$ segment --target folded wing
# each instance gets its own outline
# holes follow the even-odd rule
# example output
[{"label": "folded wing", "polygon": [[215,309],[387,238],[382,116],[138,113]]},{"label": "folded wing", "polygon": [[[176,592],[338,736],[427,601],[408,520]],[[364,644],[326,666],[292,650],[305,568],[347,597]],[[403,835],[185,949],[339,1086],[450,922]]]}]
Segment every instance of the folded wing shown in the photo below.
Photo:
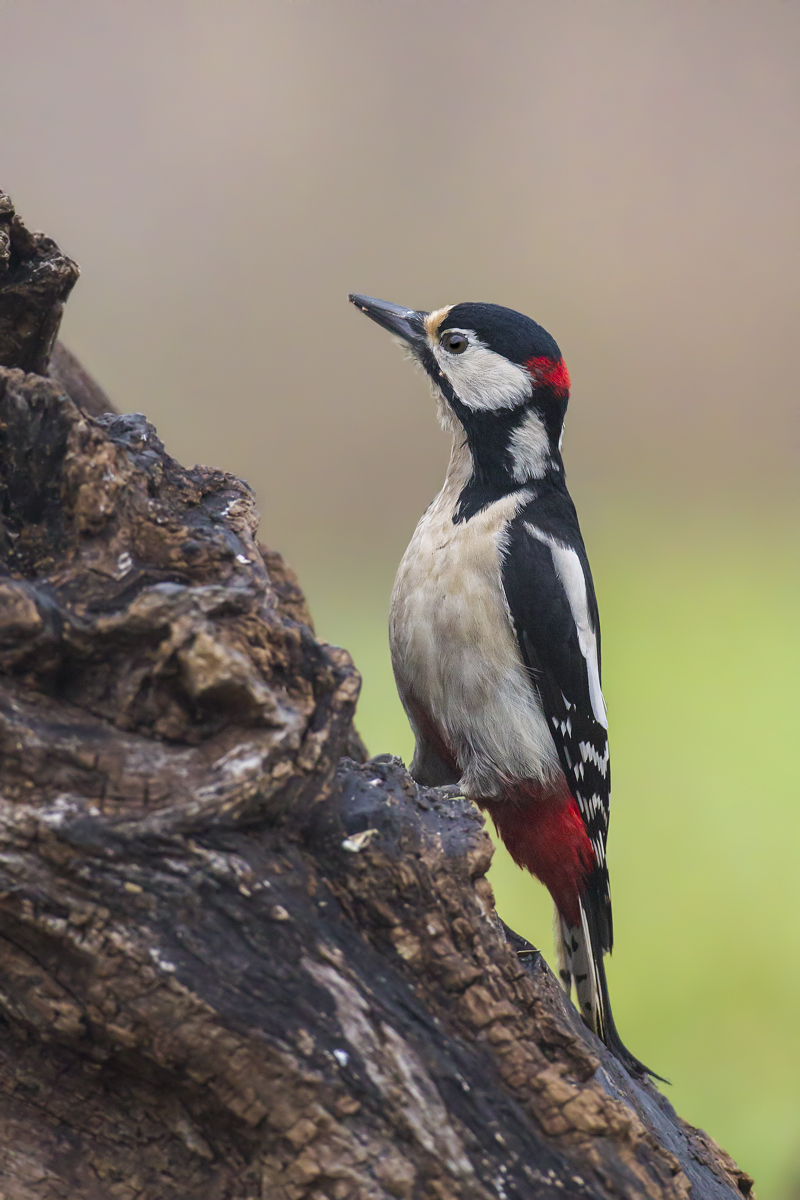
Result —
[{"label": "folded wing", "polygon": [[606,855],[610,791],[610,772],[606,712],[601,689],[599,623],[591,574],[580,537],[571,530],[561,537],[524,511],[510,528],[502,568],[502,580],[522,659],[538,692],[571,794],[574,798],[594,850],[596,864],[586,884],[586,898],[603,952],[611,949],[613,935]]}]

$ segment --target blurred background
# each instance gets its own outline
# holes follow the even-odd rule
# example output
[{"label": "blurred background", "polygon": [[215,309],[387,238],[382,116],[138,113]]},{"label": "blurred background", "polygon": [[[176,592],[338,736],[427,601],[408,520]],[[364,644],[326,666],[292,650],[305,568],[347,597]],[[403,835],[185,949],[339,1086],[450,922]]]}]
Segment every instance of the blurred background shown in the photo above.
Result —
[{"label": "blurred background", "polygon": [[[83,267],[62,334],[123,410],[145,411],[177,459],[209,463],[246,477],[259,493],[263,539],[282,550],[299,572],[322,636],[349,647],[365,679],[358,723],[371,751],[410,755],[411,741],[391,680],[384,624],[394,570],[417,519],[440,485],[448,452],[426,385],[387,336],[345,302],[350,289],[425,309],[465,300],[496,301],[528,312],[557,337],[574,378],[564,455],[596,576],[604,634],[604,683],[610,710],[615,789],[610,854],[618,938],[610,978],[618,1023],[630,1048],[674,1083],[666,1092],[683,1117],[716,1137],[756,1179],[761,1200],[800,1198],[800,952],[797,518],[800,6],[779,0],[494,0],[136,0],[0,0],[0,182],[30,225],[48,231]],[[550,953],[552,916],[545,892],[498,853],[491,873],[502,916]]]}]

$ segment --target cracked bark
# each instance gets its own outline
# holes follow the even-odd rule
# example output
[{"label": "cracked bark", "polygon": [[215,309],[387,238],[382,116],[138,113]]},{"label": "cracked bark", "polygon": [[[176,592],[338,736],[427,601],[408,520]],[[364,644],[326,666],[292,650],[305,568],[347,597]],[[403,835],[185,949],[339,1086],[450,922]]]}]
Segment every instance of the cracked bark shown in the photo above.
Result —
[{"label": "cracked bark", "polygon": [[719,1200],[749,1194],[751,1182],[705,1135],[683,1124],[652,1084],[633,1082],[580,1022],[539,955],[498,923],[486,874],[492,851],[479,814],[465,799],[415,785],[398,759],[365,760],[352,720],[360,681],[347,652],[316,640],[299,586],[279,555],[259,545],[252,492],[232,475],[176,464],[142,415],[120,416],[73,356],[54,346],[60,315],[78,270],[49,239],[29,234],[0,193],[0,1022],[0,1196],[3,1200],[190,1197],[349,1200],[358,1198],[689,1197]]}]

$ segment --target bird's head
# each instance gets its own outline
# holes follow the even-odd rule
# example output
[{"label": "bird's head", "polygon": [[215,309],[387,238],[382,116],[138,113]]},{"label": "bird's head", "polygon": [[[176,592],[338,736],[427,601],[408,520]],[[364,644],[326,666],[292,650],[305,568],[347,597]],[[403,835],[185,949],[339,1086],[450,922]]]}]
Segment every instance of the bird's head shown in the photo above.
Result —
[{"label": "bird's head", "polygon": [[430,376],[440,395],[444,423],[464,430],[476,470],[487,479],[504,475],[518,483],[541,477],[549,470],[560,467],[559,450],[569,393],[569,375],[556,341],[535,321],[514,310],[488,303],[463,303],[428,312],[409,309],[363,295],[351,294],[349,299],[369,317],[405,342]]}]

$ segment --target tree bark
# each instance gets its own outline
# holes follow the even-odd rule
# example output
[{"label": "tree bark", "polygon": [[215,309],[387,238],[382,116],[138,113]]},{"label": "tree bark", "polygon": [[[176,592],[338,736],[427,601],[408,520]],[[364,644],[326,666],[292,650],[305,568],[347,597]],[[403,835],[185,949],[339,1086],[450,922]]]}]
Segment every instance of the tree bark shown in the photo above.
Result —
[{"label": "tree bark", "polygon": [[498,922],[486,873],[493,852],[478,811],[461,796],[417,786],[398,759],[365,757],[352,723],[360,680],[347,652],[316,640],[299,586],[280,556],[259,545],[252,491],[239,479],[204,467],[185,470],[170,457],[143,415],[116,416],[103,392],[63,347],[52,357],[60,314],[78,270],[49,239],[29,234],[0,193],[0,1169],[0,1200],[160,1200],[164,1198],[318,1200],[582,1197],[732,1198],[750,1193],[751,1181],[707,1136],[683,1123],[653,1085],[632,1080],[581,1022],[538,953]]}]

